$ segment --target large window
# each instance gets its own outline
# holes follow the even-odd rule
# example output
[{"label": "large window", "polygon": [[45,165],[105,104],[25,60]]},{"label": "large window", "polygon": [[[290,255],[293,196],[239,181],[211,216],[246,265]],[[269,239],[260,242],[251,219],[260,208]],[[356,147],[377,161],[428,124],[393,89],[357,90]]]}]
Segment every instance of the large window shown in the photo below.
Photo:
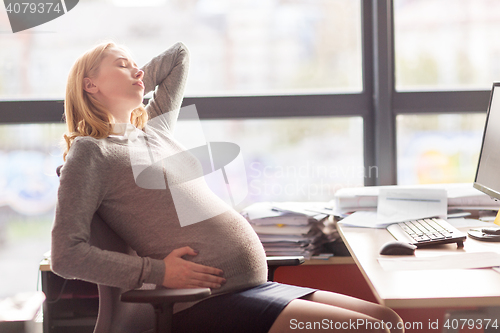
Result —
[{"label": "large window", "polygon": [[389,54],[393,55],[392,70],[388,75],[393,75],[391,117],[394,121],[394,127],[387,127],[395,132],[395,158],[398,184],[415,184],[473,182],[479,153],[489,93],[493,82],[500,79],[500,44],[496,37],[500,32],[499,2],[487,0],[392,0],[393,18],[392,30],[394,43]]}]

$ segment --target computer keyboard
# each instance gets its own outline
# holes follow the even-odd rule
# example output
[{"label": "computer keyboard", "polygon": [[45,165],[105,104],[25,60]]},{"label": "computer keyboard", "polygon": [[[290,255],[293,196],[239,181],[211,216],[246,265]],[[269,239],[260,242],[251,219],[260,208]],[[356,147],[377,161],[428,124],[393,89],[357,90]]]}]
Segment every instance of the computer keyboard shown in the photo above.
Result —
[{"label": "computer keyboard", "polygon": [[418,247],[447,243],[457,243],[458,247],[463,247],[463,242],[466,238],[466,234],[453,227],[450,223],[442,219],[436,218],[430,218],[397,223],[389,225],[386,229],[398,240],[410,243],[415,245]]}]

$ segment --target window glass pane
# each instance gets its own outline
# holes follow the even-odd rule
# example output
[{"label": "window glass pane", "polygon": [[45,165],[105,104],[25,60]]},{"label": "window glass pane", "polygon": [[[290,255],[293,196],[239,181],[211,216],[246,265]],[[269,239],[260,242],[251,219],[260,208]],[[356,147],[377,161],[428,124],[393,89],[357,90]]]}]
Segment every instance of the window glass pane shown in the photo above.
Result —
[{"label": "window glass pane", "polygon": [[[238,120],[209,120],[201,121],[206,141],[234,142],[240,147],[245,166],[248,189],[248,195],[244,201],[238,205],[236,209],[241,209],[250,204],[259,201],[330,201],[335,191],[342,187],[363,186],[364,182],[363,151],[363,125],[361,117],[322,117],[314,118],[303,118]],[[183,130],[179,121],[176,131]]]},{"label": "window glass pane", "polygon": [[186,95],[225,95],[254,94],[348,92],[361,91],[361,44],[360,1],[346,0],[239,1],[219,0],[176,1],[156,0],[138,1],[116,0],[83,0],[65,15],[32,29],[12,34],[6,12],[0,10],[0,98],[63,98],[67,74],[74,60],[86,50],[101,41],[110,39],[128,47],[137,63],[141,65],[179,40],[189,46],[192,56]]},{"label": "window glass pane", "polygon": [[500,41],[498,37],[500,33],[500,2],[488,0],[394,0],[395,39],[396,90],[462,89],[490,89],[492,82],[500,79]]},{"label": "window glass pane", "polygon": [[397,115],[397,161],[398,185],[445,183],[472,183],[475,176],[486,115],[482,114],[451,114],[429,115]]},{"label": "window glass pane", "polygon": [[25,291],[35,291],[37,287],[37,276],[39,263],[43,256],[50,248],[50,232],[53,220],[57,189],[59,183],[55,171],[57,166],[62,164],[62,153],[59,145],[65,128],[64,124],[53,124],[33,125],[0,125],[0,265],[3,269],[0,275],[0,299]]}]

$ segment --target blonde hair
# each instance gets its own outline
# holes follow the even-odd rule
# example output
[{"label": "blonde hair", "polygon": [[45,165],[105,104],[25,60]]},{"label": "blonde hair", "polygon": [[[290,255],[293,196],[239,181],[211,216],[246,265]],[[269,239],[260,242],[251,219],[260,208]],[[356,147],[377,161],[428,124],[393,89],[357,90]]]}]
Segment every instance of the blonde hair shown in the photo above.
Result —
[{"label": "blonde hair", "polygon": [[[79,136],[90,136],[98,139],[107,137],[111,134],[112,130],[111,122],[113,117],[97,99],[87,92],[84,88],[84,78],[97,75],[101,63],[108,49],[118,47],[112,42],[106,42],[98,45],[85,53],[76,60],[69,73],[66,90],[66,95],[64,105],[65,113],[64,113],[67,126],[67,133],[63,135],[65,148],[63,155],[64,161],[75,138]],[[142,104],[131,113],[131,123],[141,130],[146,124],[148,116],[143,104]]]}]

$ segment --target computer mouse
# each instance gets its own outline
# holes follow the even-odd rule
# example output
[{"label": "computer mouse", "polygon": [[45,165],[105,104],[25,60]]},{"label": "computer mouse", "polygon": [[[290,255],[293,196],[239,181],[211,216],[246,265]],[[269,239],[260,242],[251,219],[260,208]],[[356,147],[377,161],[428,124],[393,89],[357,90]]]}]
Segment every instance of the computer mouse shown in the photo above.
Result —
[{"label": "computer mouse", "polygon": [[415,249],[417,248],[415,245],[408,243],[400,241],[390,241],[383,245],[381,249],[380,250],[380,254],[383,255],[414,255]]}]

